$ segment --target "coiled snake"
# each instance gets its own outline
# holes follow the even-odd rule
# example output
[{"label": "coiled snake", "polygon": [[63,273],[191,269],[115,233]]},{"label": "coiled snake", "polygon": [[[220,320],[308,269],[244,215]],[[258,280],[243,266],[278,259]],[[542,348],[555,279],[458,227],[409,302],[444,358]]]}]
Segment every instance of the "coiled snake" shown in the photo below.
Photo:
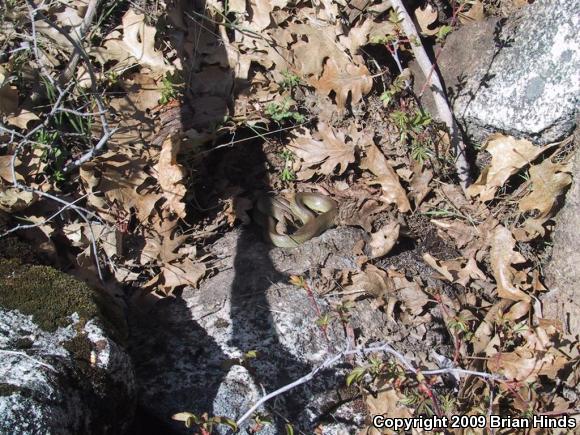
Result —
[{"label": "coiled snake", "polygon": [[[326,230],[335,225],[335,220],[338,213],[338,203],[326,195],[315,193],[298,192],[290,202],[283,198],[266,195],[261,195],[257,200],[253,218],[265,229],[266,236],[275,246],[287,248],[295,247],[321,234]],[[280,233],[277,227],[277,222],[289,221],[299,221],[302,225],[292,234]],[[316,216],[315,211],[321,213]]]}]

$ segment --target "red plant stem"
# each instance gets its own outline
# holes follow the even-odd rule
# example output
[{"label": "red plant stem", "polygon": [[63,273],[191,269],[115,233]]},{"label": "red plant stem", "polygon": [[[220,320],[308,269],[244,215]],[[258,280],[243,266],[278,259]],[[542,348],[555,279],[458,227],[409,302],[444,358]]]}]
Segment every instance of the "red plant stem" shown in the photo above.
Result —
[{"label": "red plant stem", "polygon": [[[435,56],[435,60],[423,86],[422,86],[420,91],[417,97],[420,99],[423,95],[427,87],[431,80],[432,75],[438,62],[440,56],[442,52],[442,47],[440,46],[437,50],[437,52]],[[465,4],[460,4],[459,7],[455,7],[455,3],[454,1],[452,6],[454,11],[451,20],[450,26],[453,27],[456,23],[458,15],[462,10]]]},{"label": "red plant stem", "polygon": [[[305,281],[303,286],[306,291],[309,298],[313,306],[317,316],[319,319],[321,316],[321,312],[313,293],[311,289]],[[330,342],[327,332],[327,325],[322,323],[319,327],[323,333],[325,338],[327,342]]]}]

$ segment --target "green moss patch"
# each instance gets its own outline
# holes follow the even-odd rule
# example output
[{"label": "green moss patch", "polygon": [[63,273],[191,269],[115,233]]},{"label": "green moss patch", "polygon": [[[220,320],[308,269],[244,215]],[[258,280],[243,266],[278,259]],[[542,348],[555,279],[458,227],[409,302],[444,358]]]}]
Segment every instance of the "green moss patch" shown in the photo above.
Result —
[{"label": "green moss patch", "polygon": [[83,283],[53,268],[46,266],[22,265],[18,259],[0,259],[0,306],[10,310],[17,310],[24,314],[32,315],[35,322],[43,329],[51,332],[70,323],[69,316],[77,312],[83,321],[87,321],[98,316],[99,312],[93,290]]}]

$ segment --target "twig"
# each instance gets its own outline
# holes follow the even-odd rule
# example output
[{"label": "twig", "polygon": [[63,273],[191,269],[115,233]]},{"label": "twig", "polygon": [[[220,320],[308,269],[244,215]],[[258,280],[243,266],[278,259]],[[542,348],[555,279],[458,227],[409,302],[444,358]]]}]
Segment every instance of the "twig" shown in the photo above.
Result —
[{"label": "twig", "polygon": [[[101,0],[90,0],[82,23],[77,34],[77,41],[80,43],[84,37],[95,16],[97,9]],[[76,48],[75,51],[67,66],[63,71],[59,79],[59,83],[64,84],[71,80],[82,53]]]},{"label": "twig", "polygon": [[[38,15],[41,18],[51,27],[59,32],[75,49],[74,55],[77,55],[84,60],[90,80],[91,93],[96,103],[103,133],[103,135],[97,144],[90,150],[78,159],[66,166],[63,170],[64,173],[68,173],[75,169],[96,155],[96,153],[102,149],[112,135],[116,130],[110,130],[108,124],[105,114],[108,113],[97,89],[97,78],[90,60],[84,49],[76,40],[72,38],[68,32],[53,22],[37,8],[32,0],[26,0],[32,10],[31,12],[33,31],[34,33],[34,15]],[[94,15],[95,11],[91,11],[87,10],[86,19],[90,18],[90,23],[93,17],[88,17],[90,11]],[[91,0],[91,3],[96,3],[93,5],[94,9],[100,0]],[[84,20],[81,29],[85,25]],[[35,41],[35,48],[37,49]]]},{"label": "twig", "polygon": [[[467,159],[466,150],[466,146],[462,139],[461,133],[447,101],[441,81],[437,72],[433,70],[431,77],[431,87],[437,110],[441,119],[446,125],[449,131],[450,139],[455,155],[455,162],[456,172],[460,182],[461,187],[465,190],[470,183],[470,167]],[[430,75],[433,66],[421,42],[420,37],[411,18],[405,8],[403,4],[402,0],[391,0],[392,5],[402,19],[401,25],[405,33],[411,42],[411,46],[417,62],[426,78]],[[417,44],[412,42],[417,41]]]},{"label": "twig", "polygon": [[78,198],[70,203],[69,203],[60,209],[55,213],[43,221],[39,223],[23,225],[18,225],[4,232],[5,233],[0,234],[0,238],[4,237],[14,232],[27,229],[36,228],[49,222],[55,218],[69,208],[73,207],[74,205],[82,200],[88,196],[88,193]]},{"label": "twig", "polygon": [[254,412],[261,406],[273,398],[310,381],[321,371],[332,366],[344,358],[351,355],[362,355],[372,353],[386,353],[395,357],[398,361],[407,371],[417,375],[428,376],[446,374],[452,374],[459,377],[464,376],[477,376],[485,379],[494,380],[503,380],[501,376],[480,372],[455,368],[449,368],[427,371],[420,371],[399,352],[387,344],[379,344],[371,347],[361,347],[351,350],[347,349],[326,359],[322,364],[315,368],[309,373],[287,385],[280,388],[264,396],[253,405],[238,419],[236,423],[238,427],[244,422],[251,417]]}]

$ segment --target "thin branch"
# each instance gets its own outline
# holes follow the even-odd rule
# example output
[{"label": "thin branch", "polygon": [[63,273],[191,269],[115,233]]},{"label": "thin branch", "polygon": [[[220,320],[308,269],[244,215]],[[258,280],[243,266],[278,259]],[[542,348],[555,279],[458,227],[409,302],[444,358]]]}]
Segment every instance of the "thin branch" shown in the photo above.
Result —
[{"label": "thin branch", "polygon": [[438,74],[434,69],[432,64],[423,46],[419,35],[412,20],[404,6],[402,0],[392,0],[391,3],[393,7],[399,14],[402,19],[401,23],[403,30],[411,42],[411,46],[417,62],[426,78],[431,77],[431,88],[439,116],[446,125],[449,131],[450,139],[455,155],[455,164],[456,172],[462,188],[465,190],[471,181],[470,176],[470,167],[467,158],[465,144],[458,126],[454,118]]},{"label": "thin branch", "polygon": [[449,368],[427,371],[420,371],[403,355],[387,344],[380,344],[370,347],[362,347],[351,350],[348,349],[328,358],[320,365],[304,376],[264,396],[253,405],[237,420],[236,424],[239,426],[244,422],[251,417],[254,412],[261,406],[273,398],[282,394],[313,379],[318,373],[332,366],[346,357],[353,355],[363,355],[373,353],[386,353],[395,357],[401,365],[405,367],[407,371],[416,375],[421,374],[424,376],[447,374],[452,374],[456,376],[476,376],[490,380],[503,380],[501,376],[480,372],[455,368]]},{"label": "thin branch", "polygon": [[[92,22],[98,7],[101,0],[90,0],[84,17],[78,32],[76,35],[78,43],[82,41],[88,29]],[[77,65],[80,59],[82,54],[81,50],[75,49],[75,51],[67,66],[61,74],[59,81],[61,84],[69,82],[73,77]]]}]

